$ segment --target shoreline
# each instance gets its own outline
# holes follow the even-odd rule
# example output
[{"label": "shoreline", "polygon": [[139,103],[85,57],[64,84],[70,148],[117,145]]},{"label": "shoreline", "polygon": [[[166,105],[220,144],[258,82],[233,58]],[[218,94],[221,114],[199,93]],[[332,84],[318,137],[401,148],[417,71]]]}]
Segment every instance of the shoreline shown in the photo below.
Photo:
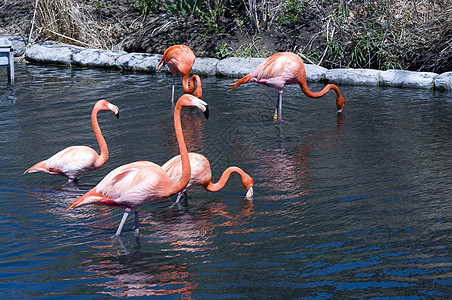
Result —
[{"label": "shoreline", "polygon": [[[120,50],[105,50],[86,48],[53,41],[40,42],[26,47],[24,41],[26,37],[13,35],[0,35],[0,38],[8,38],[13,44],[14,58],[24,57],[26,61],[34,63],[83,67],[110,68],[138,72],[169,72],[166,66],[164,70],[158,70],[157,65],[160,60],[161,54],[138,53],[130,53]],[[317,65],[305,64],[307,82],[321,82],[348,85],[375,86],[428,89],[446,91],[452,91],[452,71],[439,74],[431,72],[419,72],[394,69],[385,71],[370,69],[327,69]],[[233,57],[222,59],[197,57],[191,72],[203,76],[218,76],[240,78],[251,72],[264,58],[249,58]]]}]

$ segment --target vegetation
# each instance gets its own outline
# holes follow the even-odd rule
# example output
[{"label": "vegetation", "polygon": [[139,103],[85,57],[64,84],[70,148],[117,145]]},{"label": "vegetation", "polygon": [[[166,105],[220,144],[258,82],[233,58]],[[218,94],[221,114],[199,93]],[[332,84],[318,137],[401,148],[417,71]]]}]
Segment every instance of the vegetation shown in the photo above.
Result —
[{"label": "vegetation", "polygon": [[[230,28],[231,17],[236,24],[241,23],[240,30],[246,29],[247,33],[253,37],[248,46],[235,47],[230,43],[218,43],[216,52],[219,58],[235,55],[248,57],[272,54],[261,50],[256,39],[262,31],[270,30],[284,32],[289,30],[302,34],[303,21],[303,16],[314,10],[320,13],[321,23],[313,37],[322,41],[308,48],[304,47],[297,51],[311,61],[330,67],[344,67],[385,69],[398,68],[415,70],[446,71],[452,69],[452,7],[449,0],[360,0],[356,1],[336,0],[200,0],[165,0],[167,13],[174,19],[183,18],[188,22],[187,15],[194,19],[201,19],[210,32],[214,34],[225,28]],[[187,7],[179,10],[170,9],[170,3],[175,7]],[[279,51],[294,49],[275,49]],[[144,14],[150,10],[142,10]]]}]

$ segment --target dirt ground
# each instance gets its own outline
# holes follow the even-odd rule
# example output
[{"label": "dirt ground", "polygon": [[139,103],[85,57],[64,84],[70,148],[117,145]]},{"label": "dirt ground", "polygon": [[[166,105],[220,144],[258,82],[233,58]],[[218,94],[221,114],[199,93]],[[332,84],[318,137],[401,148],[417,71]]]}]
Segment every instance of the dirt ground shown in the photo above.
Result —
[{"label": "dirt ground", "polygon": [[[186,44],[194,50],[196,56],[203,57],[219,57],[219,49],[223,46],[223,50],[236,52],[240,51],[262,56],[281,51],[299,51],[301,46],[306,51],[319,46],[323,39],[318,33],[322,24],[322,11],[318,9],[311,12],[289,28],[281,28],[275,25],[268,30],[264,30],[256,34],[245,28],[236,24],[235,20],[222,19],[220,28],[214,32],[210,31],[201,20],[190,19],[186,21],[176,20],[168,16],[163,9],[157,9],[151,14],[144,17],[139,10],[131,5],[134,1],[128,0],[79,0],[80,7],[90,16],[101,35],[107,40],[107,48],[120,49],[130,52],[162,53],[165,49],[174,44]],[[0,34],[19,34],[28,36],[32,26],[34,7],[36,0],[0,0]],[[35,19],[32,38],[46,39],[39,24],[39,14]]]}]

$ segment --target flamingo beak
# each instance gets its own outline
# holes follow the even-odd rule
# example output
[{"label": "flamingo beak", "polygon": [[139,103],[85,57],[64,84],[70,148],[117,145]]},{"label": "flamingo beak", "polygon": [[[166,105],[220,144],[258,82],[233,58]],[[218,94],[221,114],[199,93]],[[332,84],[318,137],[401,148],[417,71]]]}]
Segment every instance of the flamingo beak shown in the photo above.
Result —
[{"label": "flamingo beak", "polygon": [[251,186],[247,192],[245,197],[250,200],[251,199],[252,199],[254,195],[253,186]]},{"label": "flamingo beak", "polygon": [[203,112],[205,116],[206,119],[210,118],[209,117],[209,108],[207,104],[205,106],[205,111]]}]

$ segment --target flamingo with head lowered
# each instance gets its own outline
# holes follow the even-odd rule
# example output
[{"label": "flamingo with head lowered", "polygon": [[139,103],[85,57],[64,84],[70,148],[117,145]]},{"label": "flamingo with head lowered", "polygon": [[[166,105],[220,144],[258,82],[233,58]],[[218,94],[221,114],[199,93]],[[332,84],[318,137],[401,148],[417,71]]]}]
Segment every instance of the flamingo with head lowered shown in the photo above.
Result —
[{"label": "flamingo with head lowered", "polygon": [[[199,76],[195,74],[190,79],[190,86],[188,81],[191,70],[195,60],[195,56],[192,50],[188,46],[184,45],[174,45],[165,50],[158,64],[158,67],[163,68],[167,65],[173,77],[172,90],[172,95],[171,102],[174,103],[174,92],[176,76],[179,72],[182,76],[182,82],[185,93],[192,93],[198,98],[202,98],[202,92],[201,81]],[[194,80],[196,80],[196,91],[195,89]]]},{"label": "flamingo with head lowered", "polygon": [[108,159],[108,148],[99,126],[97,119],[97,113],[100,111],[106,111],[110,110],[119,118],[119,108],[105,100],[99,100],[95,105],[92,111],[91,117],[92,127],[99,145],[101,153],[99,156],[96,151],[89,147],[85,146],[72,146],[64,149],[55,154],[51,157],[34,165],[25,171],[24,173],[44,172],[54,175],[59,175],[67,177],[69,181],[77,180],[77,176],[88,171],[97,169],[104,165]]},{"label": "flamingo with head lowered", "polygon": [[[232,173],[236,173],[240,175],[242,180],[242,184],[246,191],[246,197],[250,199],[253,195],[253,188],[254,182],[251,176],[250,176],[240,168],[233,166],[229,167],[225,170],[217,183],[211,183],[212,176],[210,164],[207,158],[200,154],[196,153],[189,153],[189,156],[191,168],[191,177],[189,182],[185,189],[179,193],[175,203],[178,203],[183,193],[187,200],[187,190],[193,186],[203,186],[206,191],[213,192],[218,192],[224,187]],[[179,155],[174,157],[164,164],[162,167],[168,174],[171,178],[176,179],[181,176],[182,172],[181,156]]]},{"label": "flamingo with head lowered", "polygon": [[333,89],[337,95],[336,104],[338,111],[338,113],[342,111],[345,101],[340,92],[339,88],[333,84],[328,84],[322,91],[315,93],[309,90],[306,80],[306,73],[302,59],[294,53],[290,52],[283,52],[281,53],[277,53],[271,56],[258,65],[252,72],[240,79],[236,79],[236,83],[231,83],[232,87],[228,91],[232,90],[232,89],[248,82],[256,82],[274,88],[278,90],[278,98],[275,111],[274,118],[282,122],[282,98],[283,90],[286,85],[298,83],[305,95],[314,99],[319,98],[326,94],[329,90]]},{"label": "flamingo with head lowered", "polygon": [[92,204],[123,207],[125,211],[115,236],[119,236],[129,213],[133,210],[135,211],[135,232],[139,233],[139,210],[142,205],[148,202],[153,202],[163,200],[183,190],[189,182],[191,174],[190,162],[182,131],[180,116],[183,107],[197,107],[202,110],[208,119],[208,108],[207,103],[192,95],[186,94],[179,98],[176,104],[174,112],[174,125],[178,144],[182,159],[182,173],[180,177],[177,181],[170,178],[163,168],[156,164],[148,161],[140,161],[127,164],[119,167],[113,170],[108,174],[92,189],[84,195],[76,200],[68,209],[79,207],[83,205]]}]

